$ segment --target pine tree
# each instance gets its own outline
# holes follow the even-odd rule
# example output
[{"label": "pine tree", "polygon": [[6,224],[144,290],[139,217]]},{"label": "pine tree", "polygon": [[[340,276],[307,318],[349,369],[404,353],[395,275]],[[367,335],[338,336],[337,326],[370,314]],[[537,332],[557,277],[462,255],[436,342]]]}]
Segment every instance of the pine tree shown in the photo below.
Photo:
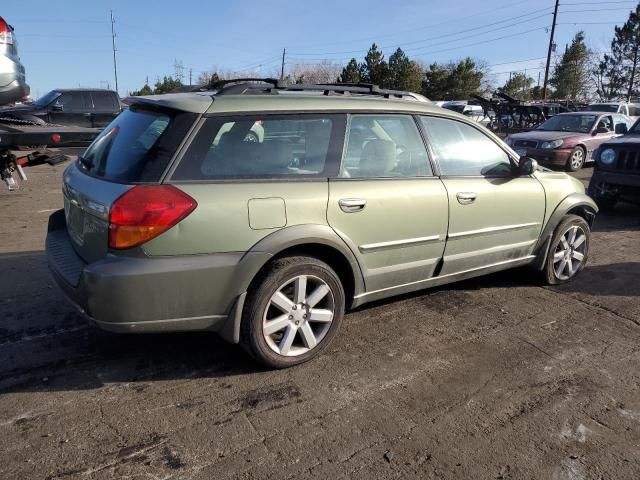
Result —
[{"label": "pine tree", "polygon": [[555,88],[554,97],[559,98],[574,99],[583,98],[587,96],[589,88],[590,52],[585,43],[585,36],[583,31],[577,33],[560,60],[555,67],[554,71],[549,83]]},{"label": "pine tree", "polygon": [[343,69],[341,74],[339,78],[339,82],[344,83],[360,83],[361,79],[360,72],[360,68],[355,58],[352,58],[349,62]]},{"label": "pine tree", "polygon": [[131,97],[132,96],[139,96],[152,95],[153,93],[152,89],[151,88],[148,84],[146,84],[139,90],[130,92]]},{"label": "pine tree", "polygon": [[628,101],[634,95],[638,95],[638,67],[640,48],[640,4],[638,4],[635,10],[630,13],[627,22],[621,27],[615,27],[615,33],[611,45],[611,54],[610,58],[605,65],[609,67],[608,73],[609,79],[607,86],[615,90],[621,82],[626,83],[626,95]]},{"label": "pine tree", "polygon": [[170,76],[164,76],[163,80],[162,82],[158,81],[156,82],[153,94],[159,94],[168,93],[174,90],[183,86],[181,81]]},{"label": "pine tree", "polygon": [[398,48],[389,58],[388,67],[388,75],[387,86],[394,89],[418,92],[420,89],[424,75],[424,73],[418,64],[409,59],[402,49]]},{"label": "pine tree", "polygon": [[422,94],[433,100],[444,100],[449,98],[448,93],[450,71],[444,66],[433,62],[425,72],[425,79],[422,85]]},{"label": "pine tree", "polygon": [[389,80],[389,70],[388,65],[384,59],[384,56],[375,43],[370,48],[364,60],[364,63],[360,65],[360,76],[362,81],[368,83],[376,84],[384,87],[388,86]]},{"label": "pine tree", "polygon": [[498,89],[500,92],[521,100],[527,100],[532,98],[532,87],[534,80],[522,73],[517,72],[508,80],[506,81],[504,86]]}]

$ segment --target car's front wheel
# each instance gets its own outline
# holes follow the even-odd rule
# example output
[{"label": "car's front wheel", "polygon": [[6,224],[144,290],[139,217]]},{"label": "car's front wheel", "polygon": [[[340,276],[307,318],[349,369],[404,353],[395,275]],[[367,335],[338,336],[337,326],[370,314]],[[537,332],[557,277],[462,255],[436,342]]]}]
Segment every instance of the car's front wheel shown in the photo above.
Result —
[{"label": "car's front wheel", "polygon": [[591,231],[589,225],[582,217],[575,215],[567,215],[557,228],[554,234],[551,242],[544,273],[548,284],[559,284],[567,282],[577,275],[584,267],[587,261]]},{"label": "car's front wheel", "polygon": [[344,314],[345,304],[345,293],[339,278],[330,266],[316,258],[300,256],[280,258],[271,263],[253,284],[248,294],[243,313],[241,328],[241,343],[252,356],[269,367],[284,368],[306,362],[320,353],[329,343],[336,332]]},{"label": "car's front wheel", "polygon": [[574,171],[574,172],[579,170],[584,166],[586,158],[586,153],[584,147],[576,146],[572,151],[568,160],[566,166],[569,171]]}]

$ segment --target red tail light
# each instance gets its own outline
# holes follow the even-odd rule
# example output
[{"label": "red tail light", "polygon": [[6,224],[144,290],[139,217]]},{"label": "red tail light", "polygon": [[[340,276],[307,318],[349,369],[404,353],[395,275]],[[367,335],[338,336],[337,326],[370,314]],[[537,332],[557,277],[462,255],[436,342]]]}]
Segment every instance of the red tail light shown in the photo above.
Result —
[{"label": "red tail light", "polygon": [[14,42],[13,34],[13,30],[9,24],[0,16],[0,44],[7,44],[12,45]]},{"label": "red tail light", "polygon": [[111,207],[109,219],[109,248],[124,249],[140,245],[163,233],[178,223],[192,212],[197,206],[197,202],[185,193],[170,185],[153,185],[151,186],[136,186],[129,190],[117,199]]}]

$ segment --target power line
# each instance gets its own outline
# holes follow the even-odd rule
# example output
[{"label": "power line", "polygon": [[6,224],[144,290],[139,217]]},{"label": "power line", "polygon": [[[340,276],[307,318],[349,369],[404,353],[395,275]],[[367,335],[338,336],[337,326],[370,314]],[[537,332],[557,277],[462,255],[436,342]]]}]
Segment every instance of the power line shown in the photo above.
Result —
[{"label": "power line", "polygon": [[[480,35],[506,29],[544,17],[551,13],[550,8],[545,8],[532,11],[518,16],[506,18],[502,20],[478,26],[473,28],[447,34],[439,35],[402,43],[396,46],[399,47],[420,43],[427,42],[431,40],[454,36],[483,29],[520,18],[521,18],[545,11],[547,13],[535,17],[498,28],[494,28],[487,32],[481,33],[477,33],[471,36],[463,37],[459,39],[449,40],[440,44],[446,43],[453,41],[462,40],[476,35]],[[345,51],[335,52],[318,52],[314,53],[304,52],[291,52],[291,55],[298,56],[311,56],[334,55],[361,53],[362,49]]]}]

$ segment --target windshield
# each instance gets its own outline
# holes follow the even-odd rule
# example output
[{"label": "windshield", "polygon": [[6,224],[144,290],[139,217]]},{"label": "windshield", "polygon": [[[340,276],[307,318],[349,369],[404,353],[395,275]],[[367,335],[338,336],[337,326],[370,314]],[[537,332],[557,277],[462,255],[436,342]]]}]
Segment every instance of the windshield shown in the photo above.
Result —
[{"label": "windshield", "polygon": [[536,130],[570,132],[584,133],[588,133],[592,128],[596,120],[596,115],[588,115],[572,114],[568,115],[564,114],[554,116],[540,125]]},{"label": "windshield", "polygon": [[465,106],[466,105],[446,105],[448,106],[443,106],[443,108],[451,110],[459,113],[463,113]]},{"label": "windshield", "polygon": [[61,93],[57,91],[54,90],[49,92],[43,96],[39,97],[34,103],[35,107],[42,108],[48,105],[54,101],[57,97],[61,95]]},{"label": "windshield", "polygon": [[615,105],[607,104],[591,104],[593,105],[589,105],[588,110],[593,111],[609,112],[616,113],[618,112],[618,105],[614,104]]}]

